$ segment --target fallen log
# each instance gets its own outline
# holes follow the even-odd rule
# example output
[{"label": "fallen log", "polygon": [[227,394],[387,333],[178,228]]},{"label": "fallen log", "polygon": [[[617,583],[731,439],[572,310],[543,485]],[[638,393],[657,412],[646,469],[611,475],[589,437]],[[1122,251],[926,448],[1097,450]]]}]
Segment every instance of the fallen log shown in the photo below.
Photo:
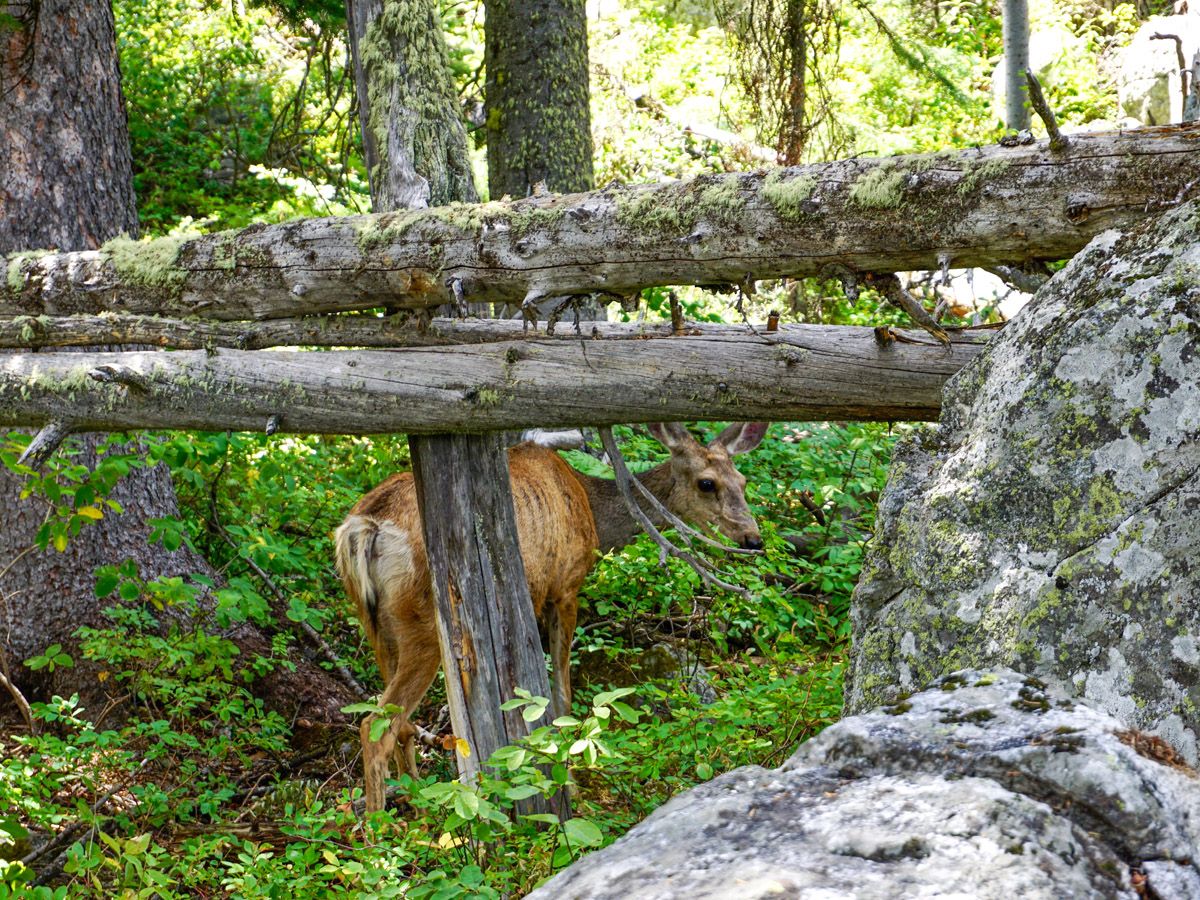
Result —
[{"label": "fallen log", "polygon": [[957,335],[948,349],[923,337],[880,344],[870,328],[842,326],[791,326],[769,333],[728,325],[705,333],[640,341],[531,339],[484,344],[382,351],[183,351],[12,353],[0,358],[0,425],[25,426],[57,422],[76,431],[144,429],[253,430],[343,434],[463,432],[721,417],[772,420],[932,420],[938,417],[942,384],[985,346],[987,335],[975,331]]},{"label": "fallen log", "polygon": [[[578,329],[569,321],[562,321],[549,331],[544,321],[537,326],[516,320],[436,317],[425,321],[406,313],[383,317],[364,315],[317,316],[249,322],[237,322],[104,313],[96,316],[20,317],[0,318],[0,348],[41,348],[133,344],[178,349],[230,348],[247,350],[294,346],[323,347],[383,347],[394,348],[483,343],[530,338],[561,340],[597,339],[614,340],[646,339],[672,336],[674,331],[670,321],[606,322],[580,321]],[[683,331],[690,335],[728,333],[728,326],[689,322]]]},{"label": "fallen log", "polygon": [[856,159],[771,171],[704,176],[689,181],[627,187],[612,185],[596,192],[358,216],[301,220],[191,238],[140,243],[119,239],[94,252],[11,255],[0,289],[0,315],[145,314],[227,320],[258,320],[383,307],[398,309],[480,301],[520,303],[553,296],[592,294],[627,296],[647,286],[675,284],[747,284],[765,278],[995,265],[1068,257],[1104,229],[1127,227],[1153,210],[1178,202],[1200,172],[1200,126],[1173,126],[1073,136],[1067,149],[1052,151],[1047,142],[881,159]]}]

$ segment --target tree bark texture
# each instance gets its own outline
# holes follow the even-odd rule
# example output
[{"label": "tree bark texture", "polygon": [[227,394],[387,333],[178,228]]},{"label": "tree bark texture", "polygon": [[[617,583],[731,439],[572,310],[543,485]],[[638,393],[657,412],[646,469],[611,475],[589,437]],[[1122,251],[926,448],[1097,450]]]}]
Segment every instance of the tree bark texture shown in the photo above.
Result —
[{"label": "tree bark texture", "polygon": [[583,0],[487,0],[485,28],[485,106],[490,197],[524,198],[541,183],[552,192],[579,192],[593,187],[593,146],[590,129],[589,78],[586,10]]},{"label": "tree bark texture", "polygon": [[964,267],[1067,258],[1104,229],[1134,225],[1150,211],[1173,204],[1200,169],[1200,126],[1186,125],[1072,136],[1068,149],[1051,153],[1047,143],[885,159],[856,159],[776,171],[706,176],[691,181],[606,189],[586,194],[532,197],[525,200],[285,223],[174,241],[168,238],[143,246],[121,241],[102,252],[11,257],[0,291],[0,315],[62,315],[105,311],[238,320],[277,318],[383,306],[419,308],[450,302],[510,302],[598,292],[624,297],[652,285],[734,283],[752,279],[938,268],[944,262]]},{"label": "tree bark texture", "polygon": [[[120,233],[136,235],[138,227],[124,105],[117,62],[111,4],[44,0],[39,4],[0,4],[0,11],[19,19],[21,27],[0,32],[0,254],[35,246],[77,250],[93,249]],[[63,551],[31,549],[46,510],[34,499],[20,500],[22,482],[0,469],[0,509],[4,509],[0,547],[0,658],[28,696],[39,699],[78,692],[91,715],[99,714],[107,697],[97,676],[104,663],[82,661],[72,635],[80,626],[105,624],[94,590],[95,567],[133,559],[145,579],[213,573],[205,560],[185,547],[173,552],[149,543],[147,519],[179,515],[175,493],[165,466],[131,470],[109,494],[124,509],[80,530]],[[296,673],[275,673],[255,687],[259,694],[289,715],[298,708],[317,721],[336,715],[345,694],[329,699],[337,684],[322,671],[300,661]],[[76,660],[76,667],[35,674],[20,663],[54,643],[61,643]],[[247,625],[229,634],[245,655],[271,652],[270,639]],[[90,466],[97,461],[95,440],[84,440],[74,461]],[[64,354],[85,360],[86,353]]]},{"label": "tree bark texture", "polygon": [[359,102],[359,115],[374,210],[378,211],[419,208],[477,200],[458,100],[446,68],[447,51],[435,4],[429,0],[345,0]]},{"label": "tree bark texture", "polygon": [[[351,315],[268,320],[256,323],[106,314],[94,316],[0,318],[0,348],[50,348],[102,344],[135,344],[177,349],[201,349],[224,348],[248,350],[294,346],[317,347],[373,347],[384,348],[427,347],[533,339],[567,341],[598,340],[641,340],[677,336],[670,322],[588,322],[576,330],[571,323],[561,321],[543,329],[521,321],[441,317],[425,320],[406,313],[383,317]],[[688,321],[682,335],[719,335],[743,330],[720,324]]]},{"label": "tree bark texture", "polygon": [[[75,250],[94,248],[119,232],[137,233],[131,163],[117,63],[112,12],[108,3],[80,4],[49,0],[39,6],[0,3],[0,11],[18,19],[20,27],[0,31],[0,214],[0,253],[36,246]],[[98,625],[101,619],[94,593],[93,570],[102,563],[134,559],[149,577],[203,570],[205,564],[184,549],[169,555],[147,544],[146,517],[176,514],[174,494],[165,468],[139,470],[118,484],[112,496],[125,510],[81,531],[62,552],[32,548],[46,510],[34,499],[21,500],[22,480],[0,469],[0,506],[4,511],[0,540],[0,649],[13,681],[37,699],[79,691],[91,712],[98,713],[103,695],[96,677],[98,667],[81,662],[71,635],[81,625]],[[21,664],[53,643],[62,643],[77,660],[76,668],[38,674]],[[95,441],[85,442],[77,459],[84,464],[95,463]]]},{"label": "tree bark texture", "polygon": [[727,326],[704,333],[644,341],[531,339],[475,345],[383,351],[284,352],[233,350],[88,354],[60,353],[16,354],[0,370],[0,424],[27,425],[62,419],[82,430],[160,429],[261,430],[270,422],[279,431],[311,433],[431,433],[718,418],[782,420],[934,420],[939,413],[941,387],[987,342],[979,335],[957,338],[949,350],[931,342],[878,344],[871,328],[843,326],[790,326],[768,334]]}]

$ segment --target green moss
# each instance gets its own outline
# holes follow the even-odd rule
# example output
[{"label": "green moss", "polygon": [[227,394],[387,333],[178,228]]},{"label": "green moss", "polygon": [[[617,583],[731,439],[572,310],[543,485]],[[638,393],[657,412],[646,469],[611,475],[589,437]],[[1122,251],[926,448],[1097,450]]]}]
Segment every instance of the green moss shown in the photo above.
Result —
[{"label": "green moss", "polygon": [[986,708],[980,708],[968,712],[960,713],[951,712],[944,714],[940,720],[941,724],[968,724],[981,725],[995,718],[995,714],[990,710]]},{"label": "green moss", "polygon": [[807,214],[805,205],[815,189],[817,183],[816,179],[810,176],[800,175],[788,178],[785,171],[774,171],[764,181],[761,193],[780,218],[790,222],[800,222]]},{"label": "green moss", "polygon": [[972,192],[985,183],[1008,169],[1012,165],[1009,160],[997,157],[985,162],[975,163],[969,163],[965,173],[957,188],[958,193],[964,196]]},{"label": "green moss", "polygon": [[367,130],[374,153],[369,174],[373,198],[400,205],[402,198],[386,196],[387,175],[392,169],[390,127],[396,114],[402,111],[413,130],[404,136],[405,150],[412,155],[407,164],[429,182],[426,199],[431,207],[475,197],[467,155],[465,132],[460,121],[457,100],[447,69],[448,53],[435,6],[428,0],[396,0],[383,6],[379,14],[369,23],[358,45],[359,58],[366,73],[366,90]]},{"label": "green moss", "polygon": [[642,190],[624,193],[617,198],[616,219],[619,225],[635,233],[654,236],[664,233],[677,234],[687,231],[695,223],[695,209],[681,210],[681,199],[676,193],[665,190]]},{"label": "green moss", "polygon": [[25,277],[21,270],[23,263],[48,255],[50,251],[30,251],[11,254],[7,258],[6,282],[10,291],[17,294],[25,287]]},{"label": "green moss", "polygon": [[526,205],[517,205],[506,211],[508,215],[508,220],[514,237],[520,237],[532,230],[543,230],[555,228],[565,219],[565,209],[559,206],[549,207]]},{"label": "green moss", "polygon": [[734,226],[742,220],[746,202],[739,192],[737,176],[721,176],[714,182],[703,187],[697,199],[697,205],[700,215],[714,224],[725,226]]},{"label": "green moss", "polygon": [[119,237],[106,242],[100,249],[112,262],[122,280],[128,284],[154,288],[164,288],[175,289],[181,286],[187,273],[176,265],[180,251],[186,239],[182,237],[168,237],[145,241],[132,240],[126,237]]},{"label": "green moss", "polygon": [[893,168],[891,162],[883,162],[862,175],[851,185],[849,195],[851,202],[859,206],[869,208],[897,208],[903,204],[903,186],[907,176],[904,172]]},{"label": "green moss", "polygon": [[211,253],[211,265],[215,268],[230,271],[236,269],[237,259],[237,231],[226,231],[213,236],[215,240]]}]

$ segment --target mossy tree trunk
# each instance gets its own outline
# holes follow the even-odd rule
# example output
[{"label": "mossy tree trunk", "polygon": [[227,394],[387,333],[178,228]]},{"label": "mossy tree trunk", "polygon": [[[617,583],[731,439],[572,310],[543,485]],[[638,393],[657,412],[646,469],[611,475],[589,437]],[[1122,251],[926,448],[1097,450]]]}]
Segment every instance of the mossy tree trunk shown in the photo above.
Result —
[{"label": "mossy tree trunk", "polygon": [[[487,0],[485,30],[485,107],[490,197],[523,198],[541,189],[561,193],[591,190],[594,184],[590,117],[587,26],[584,0]],[[580,320],[605,320],[605,306],[595,300],[576,305]],[[550,318],[562,299],[553,296],[536,302],[539,318]],[[504,315],[517,315],[517,308],[509,304]]]},{"label": "mossy tree trunk", "polygon": [[444,205],[454,201],[471,202],[477,200],[457,98],[446,68],[447,53],[436,6],[431,0],[346,0],[346,10],[355,71],[363,143],[374,209],[380,211]]},{"label": "mossy tree trunk", "polygon": [[[86,251],[121,233],[136,235],[138,227],[126,117],[117,61],[113,15],[110,4],[44,0],[39,4],[0,4],[0,12],[13,17],[20,26],[0,32],[0,245],[0,254],[33,246]],[[201,574],[216,577],[205,560],[184,546],[173,553],[149,541],[149,518],[178,516],[177,499],[166,467],[135,469],[117,483],[110,496],[123,507],[73,536],[64,551],[35,549],[35,537],[46,515],[45,505],[35,499],[20,499],[23,481],[0,469],[0,658],[31,700],[78,693],[89,712],[98,715],[108,698],[98,676],[103,664],[82,662],[72,635],[81,625],[103,625],[102,603],[95,596],[94,570],[99,566],[133,559],[144,579]],[[299,709],[316,721],[335,715],[345,696],[330,699],[337,686],[323,671],[299,661],[295,674],[273,676],[257,686],[259,694],[290,716]],[[74,668],[57,668],[52,674],[34,673],[20,664],[55,643],[64,645],[77,662]],[[270,638],[247,626],[230,634],[245,655],[270,652]],[[96,439],[81,439],[74,461],[91,467],[97,460]],[[17,352],[6,364],[17,365],[30,354]]]},{"label": "mossy tree trunk", "polygon": [[[412,435],[409,438],[434,596],[451,719],[457,736],[469,744],[468,754],[455,754],[462,777],[475,781],[490,753],[532,730],[519,715],[500,713],[499,704],[513,697],[516,686],[549,697],[549,686],[517,537],[505,446],[495,435]],[[432,194],[434,204],[476,200],[471,178],[456,175],[469,169],[461,123],[445,98],[454,96],[440,26],[430,0],[347,0],[352,23],[369,8],[371,17],[351,26],[377,36],[374,41],[358,38],[354,44],[361,97],[373,98],[362,118],[366,161],[372,174],[372,200],[376,213],[426,205],[427,200],[410,186],[424,184],[445,186]],[[422,136],[450,135],[434,154],[421,146]],[[387,147],[373,132],[387,135]]]},{"label": "mossy tree trunk", "polygon": [[485,44],[486,83],[485,106],[487,129],[489,188],[492,199],[528,197],[541,182],[549,191],[562,193],[589,190],[593,187],[592,143],[590,125],[587,27],[584,0],[488,0],[486,5]]}]

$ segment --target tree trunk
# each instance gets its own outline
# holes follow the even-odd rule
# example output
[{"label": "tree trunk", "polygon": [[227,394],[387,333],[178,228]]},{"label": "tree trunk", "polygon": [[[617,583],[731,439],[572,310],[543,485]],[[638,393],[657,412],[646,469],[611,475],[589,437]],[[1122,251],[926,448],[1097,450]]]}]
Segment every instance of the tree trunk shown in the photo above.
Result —
[{"label": "tree trunk", "polygon": [[1006,101],[1005,122],[1010,131],[1021,131],[1029,128],[1031,122],[1025,73],[1030,67],[1029,44],[1029,23],[1028,0],[1004,0],[1003,19],[1003,48],[1005,60],[1005,79]]},{"label": "tree trunk", "polygon": [[[6,164],[0,175],[0,254],[35,246],[74,250],[94,249],[121,232],[135,236],[138,229],[124,105],[117,62],[113,17],[110,4],[44,0],[39,4],[0,4],[0,11],[18,19],[21,27],[0,32],[0,157]],[[71,636],[80,626],[104,624],[94,589],[94,568],[132,558],[145,579],[213,572],[204,560],[186,547],[172,553],[148,542],[148,518],[178,516],[176,496],[165,466],[135,470],[119,481],[110,496],[124,508],[81,530],[62,551],[31,549],[45,510],[36,500],[20,500],[22,481],[0,471],[0,505],[5,511],[0,547],[0,648],[17,683],[34,698],[78,692],[90,713],[99,714],[106,696],[97,674],[102,665],[82,662]],[[295,676],[277,675],[259,685],[259,693],[289,715],[303,702],[305,714],[319,720],[342,704],[328,700],[336,685],[323,671],[301,663]],[[62,643],[76,660],[76,667],[38,675],[19,664],[54,643]],[[249,627],[231,634],[245,653],[270,651],[270,640]],[[95,440],[86,440],[74,461],[90,466],[96,462]]]},{"label": "tree trunk", "polygon": [[467,153],[466,137],[454,89],[445,73],[446,47],[435,5],[427,0],[347,0],[346,9],[355,71],[361,129],[374,210],[381,211],[439,206],[455,202],[473,202],[478,199]]},{"label": "tree trunk", "polygon": [[766,172],[705,176],[690,181],[607,189],[586,194],[535,197],[509,204],[494,203],[362,216],[304,220],[142,246],[119,244],[102,253],[14,257],[0,286],[0,316],[109,312],[226,319],[266,319],[387,306],[425,308],[458,301],[507,302],[597,292],[625,296],[654,285],[739,283],[751,279],[898,271],[1005,264],[1070,257],[1097,233],[1141,222],[1147,212],[1177,203],[1200,167],[1200,127],[1192,125],[1073,136],[1067,149],[1052,153],[1047,142],[886,159],[858,159]]},{"label": "tree trunk", "polygon": [[261,351],[158,351],[106,354],[39,353],[14,356],[0,371],[0,424],[42,424],[54,420],[70,422],[78,429],[180,428],[202,430],[273,430],[303,433],[434,433],[716,418],[795,420],[924,420],[937,418],[941,385],[982,349],[982,337],[960,337],[947,350],[922,333],[918,343],[879,344],[868,327],[797,325],[771,333],[734,326],[710,326],[704,333],[647,340],[533,340],[387,351],[279,352]]},{"label": "tree trunk", "polygon": [[[48,0],[40,5],[0,4],[0,11],[19,20],[21,27],[0,31],[0,158],[6,162],[0,176],[0,254],[36,245],[68,251],[94,248],[122,231],[135,236],[138,228],[124,106],[116,60],[114,23],[109,3],[78,4]],[[13,679],[34,697],[79,692],[92,713],[98,712],[103,694],[94,668],[81,663],[71,635],[80,626],[101,623],[92,574],[96,566],[133,558],[148,576],[204,570],[203,563],[184,550],[171,555],[147,544],[145,517],[176,514],[174,492],[164,467],[136,471],[118,484],[112,496],[126,511],[83,529],[62,552],[35,550],[33,542],[46,510],[34,499],[19,499],[24,481],[0,469],[0,506],[6,511],[0,535],[0,646]],[[77,661],[76,667],[38,676],[20,664],[55,642],[64,645]],[[76,460],[88,466],[96,461],[94,439],[84,443]]]},{"label": "tree trunk", "polygon": [[485,90],[490,195],[494,200],[506,196],[522,198],[531,194],[539,183],[552,192],[578,192],[592,189],[593,177],[586,14],[583,0],[488,0],[486,7],[485,40],[486,85]]},{"label": "tree trunk", "polygon": [[[583,0],[490,0],[486,3],[485,42],[486,83],[485,99],[490,197],[526,197],[540,189],[558,193],[589,191],[594,185],[590,115],[587,22]],[[606,320],[605,304],[591,299],[578,310],[581,321]],[[552,315],[559,298],[548,297],[536,302],[537,316],[543,320]],[[522,314],[514,304],[508,304],[502,314],[511,317]]]},{"label": "tree trunk", "polygon": [[807,137],[806,117],[808,40],[805,28],[807,0],[786,0],[785,46],[788,63],[787,95],[785,120],[781,124],[778,146],[781,163],[790,166],[800,164]]}]

